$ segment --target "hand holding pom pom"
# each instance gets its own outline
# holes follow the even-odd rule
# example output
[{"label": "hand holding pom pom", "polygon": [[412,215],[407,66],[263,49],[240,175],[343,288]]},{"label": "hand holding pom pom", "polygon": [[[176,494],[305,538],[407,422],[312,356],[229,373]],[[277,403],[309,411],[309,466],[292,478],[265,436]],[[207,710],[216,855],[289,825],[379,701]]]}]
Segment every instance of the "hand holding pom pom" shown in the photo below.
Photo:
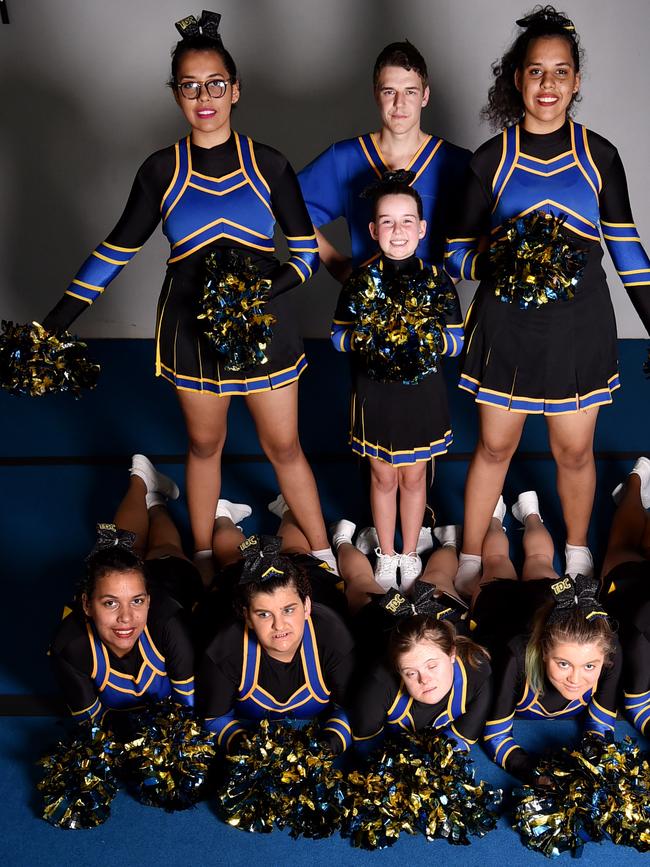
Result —
[{"label": "hand holding pom pom", "polygon": [[19,325],[3,320],[0,338],[0,385],[12,394],[37,397],[52,393],[71,392],[78,398],[83,389],[95,388],[100,367],[85,356],[86,344],[73,338],[68,332],[49,333],[37,322],[24,325]]},{"label": "hand holding pom pom", "polygon": [[206,335],[216,351],[223,356],[226,367],[233,371],[248,369],[267,363],[268,359],[267,349],[272,338],[272,326],[277,321],[273,314],[263,312],[270,297],[271,281],[262,277],[250,259],[232,250],[212,252],[206,259],[206,280],[201,304],[203,312],[197,317],[206,321]]}]

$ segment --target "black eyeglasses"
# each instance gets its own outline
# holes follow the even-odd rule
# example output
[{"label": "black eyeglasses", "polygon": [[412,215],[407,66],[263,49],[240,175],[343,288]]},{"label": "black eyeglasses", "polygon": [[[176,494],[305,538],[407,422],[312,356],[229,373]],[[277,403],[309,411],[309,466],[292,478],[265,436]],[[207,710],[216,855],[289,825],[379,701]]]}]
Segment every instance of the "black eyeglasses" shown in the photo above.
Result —
[{"label": "black eyeglasses", "polygon": [[176,84],[177,89],[185,99],[196,100],[200,97],[202,87],[205,86],[207,93],[211,98],[220,99],[226,94],[228,84],[233,84],[233,79],[215,79],[202,82],[194,81],[186,81]]}]

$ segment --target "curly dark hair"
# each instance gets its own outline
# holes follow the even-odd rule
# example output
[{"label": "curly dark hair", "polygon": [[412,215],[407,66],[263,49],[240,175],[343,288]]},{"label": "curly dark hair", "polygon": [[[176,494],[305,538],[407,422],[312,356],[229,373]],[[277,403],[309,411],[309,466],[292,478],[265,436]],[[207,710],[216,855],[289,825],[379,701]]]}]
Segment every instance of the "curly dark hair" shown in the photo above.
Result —
[{"label": "curly dark hair", "polygon": [[312,590],[310,582],[304,569],[293,561],[289,555],[280,555],[273,563],[283,570],[283,574],[279,574],[261,581],[251,581],[237,587],[234,602],[235,611],[243,619],[245,609],[249,608],[253,597],[259,593],[272,593],[281,588],[291,588],[295,590],[303,604],[311,594]]},{"label": "curly dark hair", "polygon": [[[495,80],[488,94],[488,101],[481,111],[481,117],[495,129],[511,126],[521,120],[524,110],[522,96],[515,84],[515,72],[522,69],[531,42],[541,37],[560,37],[566,40],[570,47],[575,70],[577,74],[584,60],[584,52],[580,46],[579,36],[572,27],[567,27],[568,18],[550,5],[539,5],[520,22],[525,27],[501,58],[493,63],[492,72]],[[569,113],[575,104],[581,98],[579,93],[574,95],[569,107]]]},{"label": "curly dark hair", "polygon": [[94,594],[97,582],[106,575],[114,573],[123,573],[134,571],[142,575],[147,593],[149,592],[148,583],[144,572],[142,559],[132,550],[119,546],[97,550],[86,558],[86,573],[79,583],[78,595],[85,595],[87,599],[91,599]]},{"label": "curly dark hair", "polygon": [[416,47],[407,40],[391,43],[383,48],[376,60],[373,70],[373,88],[376,89],[381,71],[388,66],[393,66],[415,71],[422,80],[423,90],[428,84],[428,72],[426,63],[423,57]]}]

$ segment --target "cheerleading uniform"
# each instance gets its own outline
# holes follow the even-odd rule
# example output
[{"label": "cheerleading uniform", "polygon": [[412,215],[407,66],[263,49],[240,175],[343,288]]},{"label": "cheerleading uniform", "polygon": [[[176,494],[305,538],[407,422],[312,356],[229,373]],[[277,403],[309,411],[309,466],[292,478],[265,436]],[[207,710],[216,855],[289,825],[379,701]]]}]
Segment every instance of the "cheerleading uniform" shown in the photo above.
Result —
[{"label": "cheerleading uniform", "polygon": [[335,613],[315,603],[310,616],[306,620],[302,644],[290,662],[277,661],[264,651],[256,639],[254,631],[242,623],[234,623],[219,632],[207,649],[197,673],[197,706],[206,723],[207,728],[216,733],[219,745],[227,748],[234,737],[246,731],[247,721],[290,718],[309,719],[319,716],[323,721],[323,734],[336,752],[348,747],[351,741],[351,731],[346,715],[340,706],[344,702],[354,663],[352,639],[342,621]]},{"label": "cheerleading uniform", "polygon": [[123,657],[118,657],[100,640],[94,623],[79,610],[66,609],[63,620],[52,642],[49,652],[55,675],[73,717],[78,721],[102,722],[109,711],[133,710],[171,696],[178,703],[190,706],[194,705],[194,656],[190,636],[183,620],[181,606],[161,591],[152,590],[146,626],[132,650]]},{"label": "cheerleading uniform", "polygon": [[515,717],[526,719],[553,718],[570,718],[585,713],[585,734],[594,734],[602,737],[613,731],[616,718],[617,692],[623,662],[620,647],[616,642],[612,665],[603,669],[595,690],[590,690],[574,700],[567,700],[546,679],[543,694],[535,692],[528,683],[525,671],[525,654],[530,632],[530,621],[539,607],[552,598],[551,578],[526,582],[502,581],[492,582],[482,589],[472,612],[473,637],[488,644],[492,654],[494,677],[494,699],[484,731],[485,749],[493,760],[514,776],[524,776],[531,770],[534,763],[512,736]]},{"label": "cheerleading uniform", "polygon": [[618,634],[623,654],[623,671],[622,678],[625,713],[631,723],[646,737],[650,736],[650,561],[621,563],[611,571],[605,580],[607,610],[618,623]]},{"label": "cheerleading uniform", "polygon": [[[444,378],[441,370],[433,371],[417,383],[381,382],[372,377],[361,354],[355,352],[352,357],[352,373],[353,387],[351,401],[350,441],[353,452],[363,457],[374,458],[396,466],[410,465],[446,453],[453,440]],[[348,352],[354,349],[352,340],[356,318],[349,305],[351,297],[344,286],[339,298],[331,333],[332,342],[338,351]],[[455,301],[452,309],[445,317],[442,355],[457,356],[463,347],[462,317],[457,295],[453,289]],[[379,268],[384,281],[390,282],[391,277],[418,276],[424,270],[439,273],[435,266],[426,269],[421,259],[414,256],[402,261],[393,260],[383,257],[377,265],[368,266],[373,269]]]},{"label": "cheerleading uniform", "polygon": [[[43,321],[46,328],[66,327],[94,301],[135,255],[160,222],[171,247],[166,279],[159,300],[156,325],[156,373],[183,390],[210,392],[219,395],[248,394],[281,387],[298,379],[306,365],[302,342],[291,320],[285,299],[276,297],[308,279],[319,265],[318,250],[313,228],[291,166],[280,153],[234,131],[226,142],[211,149],[195,146],[188,137],[148,157],[138,172],[124,212],[116,226],[82,266],[59,303]],[[234,248],[250,259],[263,277],[272,279],[271,300],[263,310],[276,316],[266,364],[240,372],[228,371],[228,360],[217,355],[206,336],[200,320],[205,256],[220,248]],[[288,241],[290,258],[282,266],[274,257],[274,231],[276,218]]]},{"label": "cheerleading uniform", "polygon": [[486,658],[475,668],[464,662],[457,656],[453,666],[453,682],[450,691],[434,704],[423,703],[412,698],[398,674],[383,665],[377,665],[356,691],[350,705],[350,719],[355,743],[365,751],[377,743],[383,731],[398,728],[410,731],[419,731],[428,727],[435,729],[456,741],[460,749],[468,749],[481,735],[491,703],[491,670]]},{"label": "cheerleading uniform", "polygon": [[[613,393],[619,386],[615,317],[602,266],[601,231],[615,266],[646,328],[650,329],[650,262],[642,246],[631,213],[624,170],[616,149],[606,139],[569,120],[557,131],[547,134],[532,134],[516,124],[481,146],[472,159],[470,176],[446,252],[446,268],[453,278],[482,280],[465,320],[466,348],[460,387],[474,395],[477,402],[518,412],[554,415],[611,403]],[[479,251],[479,239],[485,235],[497,242],[502,239],[504,222],[537,211],[566,218],[561,235],[586,252],[586,262],[572,299],[552,301],[523,309],[516,302],[506,303],[494,294],[498,275],[491,275],[489,253]]]},{"label": "cheerleading uniform", "polygon": [[[373,218],[371,201],[360,197],[362,192],[389,168],[379,146],[376,134],[370,133],[355,138],[335,143],[304,168],[298,175],[304,198],[313,224],[320,227],[340,217],[346,218],[351,240],[353,265],[357,267],[378,259],[379,253],[368,233],[368,225]],[[416,254],[428,263],[441,262],[451,200],[461,186],[471,153],[436,136],[428,136],[405,168],[416,175],[411,184],[420,194],[423,205],[423,217],[427,222],[427,236],[420,241]]]}]

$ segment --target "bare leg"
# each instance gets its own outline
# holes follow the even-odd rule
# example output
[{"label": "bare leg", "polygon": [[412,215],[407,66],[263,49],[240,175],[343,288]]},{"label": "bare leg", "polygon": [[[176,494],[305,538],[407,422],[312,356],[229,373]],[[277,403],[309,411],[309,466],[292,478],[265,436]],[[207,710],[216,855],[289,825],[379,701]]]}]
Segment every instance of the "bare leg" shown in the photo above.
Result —
[{"label": "bare leg", "polygon": [[156,559],[167,556],[187,559],[183,551],[180,535],[165,505],[156,505],[149,509],[149,533],[146,559]]},{"label": "bare leg", "polygon": [[507,536],[503,531],[503,525],[499,519],[492,517],[484,541],[482,550],[483,570],[481,585],[500,579],[517,580],[518,577],[509,555],[509,541]]},{"label": "bare leg", "polygon": [[397,510],[398,468],[377,459],[371,459],[369,464],[371,473],[370,492],[371,510],[381,550],[385,554],[395,554],[395,534]]},{"label": "bare leg", "polygon": [[310,549],[319,550],[329,547],[315,479],[301,447],[298,434],[298,382],[279,389],[247,396],[246,402],[255,423],[260,443],[275,471],[280,490],[309,542]]},{"label": "bare leg", "polygon": [[149,516],[145,499],[147,491],[144,481],[139,476],[131,476],[127,490],[114,515],[114,522],[117,527],[135,533],[136,537],[134,549],[139,556],[143,557],[147,549],[147,543],[149,532]]},{"label": "bare leg", "polygon": [[423,521],[426,503],[426,462],[420,462],[410,466],[400,467],[398,471],[398,478],[400,501],[399,505],[401,529],[403,541],[403,553],[410,553],[415,551]]},{"label": "bare leg", "polygon": [[432,553],[420,578],[423,582],[434,584],[439,590],[461,600],[454,586],[454,579],[458,566],[458,559],[456,549],[450,546],[443,546]]},{"label": "bare leg", "polygon": [[577,546],[587,546],[587,534],[593,506],[596,482],[595,461],[593,451],[594,432],[598,414],[598,407],[592,409],[555,417],[547,417],[550,446],[557,466],[557,488],[562,506],[567,535],[567,544]]},{"label": "bare leg", "polygon": [[632,474],[627,477],[610,531],[607,550],[603,565],[602,576],[606,577],[616,566],[626,562],[638,562],[646,559],[643,548],[647,538],[649,519],[642,505],[640,493],[641,481],[638,475]]},{"label": "bare leg", "polygon": [[214,532],[212,540],[212,547],[217,566],[221,569],[240,560],[242,556],[238,546],[245,541],[245,537],[241,530],[234,524],[230,518],[224,517],[215,518],[214,527]]},{"label": "bare leg", "polygon": [[227,415],[230,399],[209,394],[178,391],[179,400],[185,420],[189,441],[186,468],[187,499],[195,550],[202,551],[211,548],[215,512],[221,486],[221,456],[227,433]]},{"label": "bare leg", "polygon": [[522,580],[527,581],[548,578],[555,580],[560,580],[553,566],[554,548],[552,539],[542,522],[540,516],[532,514],[525,519],[523,543],[525,558],[522,574]]},{"label": "bare leg", "polygon": [[352,544],[345,542],[337,548],[337,558],[339,573],[345,583],[345,592],[350,612],[354,614],[368,603],[372,594],[382,595],[385,591],[375,581],[372,567],[367,557],[363,554]]},{"label": "bare leg", "polygon": [[277,533],[283,540],[282,549],[282,553],[295,553],[310,554],[311,549],[307,538],[299,526],[291,510],[287,509],[283,515]]},{"label": "bare leg", "polygon": [[463,553],[479,555],[496,505],[500,496],[511,459],[518,446],[527,415],[479,404],[479,440],[470,464],[467,476],[465,491],[465,508],[463,546]]}]

